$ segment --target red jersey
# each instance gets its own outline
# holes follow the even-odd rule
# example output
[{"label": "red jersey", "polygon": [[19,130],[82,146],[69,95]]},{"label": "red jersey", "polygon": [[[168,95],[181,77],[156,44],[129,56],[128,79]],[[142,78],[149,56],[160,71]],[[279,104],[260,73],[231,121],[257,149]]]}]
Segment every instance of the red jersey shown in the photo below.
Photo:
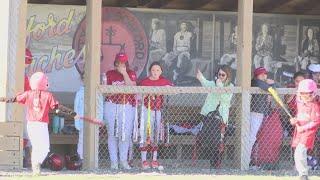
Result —
[{"label": "red jersey", "polygon": [[24,91],[26,91],[31,90],[30,83],[29,84],[29,79],[26,75],[24,78]]},{"label": "red jersey", "polygon": [[37,91],[29,90],[31,91],[26,91],[22,93],[17,95],[16,100],[17,102],[21,104],[25,104],[27,107],[27,116],[26,116],[28,121],[38,121],[42,122],[49,123],[49,113],[50,109],[53,109],[59,104],[57,100],[55,100],[53,96],[50,92],[46,91]]},{"label": "red jersey", "polygon": [[300,143],[305,145],[308,149],[312,149],[313,148],[317,130],[320,125],[320,108],[319,104],[315,100],[311,102],[305,103],[301,102],[297,99],[297,108],[298,110],[297,115],[297,119],[298,123],[302,128],[305,131],[301,132],[297,132],[296,129],[293,136],[292,145],[294,147],[295,147]]},{"label": "red jersey", "polygon": [[[112,94],[114,95],[107,96],[105,100],[110,101],[117,104],[125,104],[129,102],[130,104],[134,105],[135,103],[135,99],[134,95],[130,94]],[[115,70],[111,70],[106,73],[107,79],[107,85],[113,85],[118,86],[125,85],[125,82],[122,74]],[[135,72],[131,70],[127,70],[127,72],[131,81],[136,81],[137,80]]]},{"label": "red jersey", "polygon": [[[149,100],[150,102],[150,109],[155,110],[159,110],[162,108],[163,102],[163,95],[149,95],[151,96],[146,96],[144,99],[144,103],[145,107],[148,107]],[[139,84],[139,86],[173,86],[173,83],[170,81],[166,79],[162,76],[159,76],[161,77],[157,80],[153,80],[149,79],[149,77],[142,80]]]}]

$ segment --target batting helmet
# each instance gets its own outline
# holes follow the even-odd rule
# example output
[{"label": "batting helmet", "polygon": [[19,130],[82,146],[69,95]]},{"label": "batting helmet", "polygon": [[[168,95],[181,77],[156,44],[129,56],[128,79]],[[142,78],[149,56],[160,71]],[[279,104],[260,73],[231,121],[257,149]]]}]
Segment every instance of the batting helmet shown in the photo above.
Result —
[{"label": "batting helmet", "polygon": [[51,153],[53,154],[50,154],[46,161],[46,166],[53,171],[59,171],[63,169],[65,165],[65,163],[64,158],[60,155],[55,153]]},{"label": "batting helmet", "polygon": [[82,161],[78,155],[76,154],[72,155],[67,155],[65,156],[66,168],[69,170],[80,170],[82,167]]},{"label": "batting helmet", "polygon": [[310,79],[306,79],[304,80],[303,80],[299,83],[297,92],[299,93],[304,92],[308,93],[309,92],[315,92],[317,90],[317,86],[316,82]]},{"label": "batting helmet", "polygon": [[30,86],[32,90],[47,90],[48,88],[48,77],[42,72],[37,72],[33,74],[30,78]]}]

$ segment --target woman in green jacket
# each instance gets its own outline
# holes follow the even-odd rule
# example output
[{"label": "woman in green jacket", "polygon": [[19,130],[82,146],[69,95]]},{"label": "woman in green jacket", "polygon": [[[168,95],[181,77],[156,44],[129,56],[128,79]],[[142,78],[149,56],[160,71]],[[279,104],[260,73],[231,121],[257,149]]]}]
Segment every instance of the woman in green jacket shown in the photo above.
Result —
[{"label": "woman in green jacket", "polygon": [[[204,105],[203,105],[200,113],[205,116],[210,112],[215,110],[218,105],[219,104],[220,104],[219,111],[221,116],[222,116],[224,124],[226,125],[228,124],[229,114],[229,109],[231,105],[232,93],[209,93],[206,98]],[[231,83],[232,76],[232,72],[230,67],[226,65],[222,65],[219,69],[217,74],[218,78],[214,81],[210,81],[205,78],[199,69],[197,73],[197,78],[204,87],[231,87],[235,86]]]}]

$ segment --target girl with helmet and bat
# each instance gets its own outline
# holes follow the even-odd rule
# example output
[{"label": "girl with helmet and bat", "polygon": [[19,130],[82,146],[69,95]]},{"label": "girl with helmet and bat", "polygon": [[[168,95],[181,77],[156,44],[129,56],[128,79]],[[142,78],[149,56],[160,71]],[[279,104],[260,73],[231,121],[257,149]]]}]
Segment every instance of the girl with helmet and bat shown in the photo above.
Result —
[{"label": "girl with helmet and bat", "polygon": [[301,180],[308,180],[307,151],[313,149],[316,133],[320,125],[320,104],[316,101],[315,94],[317,90],[317,86],[316,82],[310,79],[305,79],[300,82],[298,86],[297,93],[297,112],[296,116],[290,119],[290,123],[295,127],[295,129],[293,137],[292,146],[295,150],[294,154],[295,166],[299,174]]},{"label": "girl with helmet and bat", "polygon": [[[141,113],[140,132],[141,141],[140,142],[140,147],[142,163],[142,169],[150,169],[150,163],[146,160],[147,156],[147,150],[151,151],[153,155],[151,165],[152,168],[162,168],[157,160],[158,146],[159,143],[164,141],[164,131],[163,124],[161,116],[161,110],[163,103],[163,95],[149,95],[144,96],[143,100]],[[162,76],[161,77],[162,72],[162,68],[159,62],[155,61],[150,65],[149,70],[150,75],[139,83],[140,86],[173,86],[173,83]]]},{"label": "girl with helmet and bat", "polygon": [[5,98],[1,97],[0,102],[12,103],[16,102],[22,104],[24,104],[27,108],[27,116],[26,114],[27,122],[27,130],[28,136],[32,146],[31,160],[32,166],[33,175],[40,175],[40,166],[46,157],[50,149],[49,136],[48,130],[49,116],[49,110],[66,110],[67,108],[59,104],[57,100],[53,97],[52,93],[47,91],[48,87],[48,79],[46,75],[42,72],[36,72],[31,76],[30,81],[30,85],[31,89],[19,94],[12,98]]},{"label": "girl with helmet and bat", "polygon": [[[130,94],[113,94],[107,96],[104,106],[104,117],[107,121],[108,135],[108,147],[111,163],[111,169],[118,170],[119,166],[118,157],[118,153],[119,151],[120,167],[127,170],[131,169],[128,163],[128,153],[130,141],[132,141],[132,136],[133,124],[135,116],[134,111],[133,105],[135,104],[135,99],[134,95]],[[107,80],[107,85],[111,85],[118,86],[127,85],[136,86],[136,76],[135,72],[129,69],[128,56],[124,53],[118,53],[115,58],[114,63],[115,69],[110,71],[106,72]]]}]

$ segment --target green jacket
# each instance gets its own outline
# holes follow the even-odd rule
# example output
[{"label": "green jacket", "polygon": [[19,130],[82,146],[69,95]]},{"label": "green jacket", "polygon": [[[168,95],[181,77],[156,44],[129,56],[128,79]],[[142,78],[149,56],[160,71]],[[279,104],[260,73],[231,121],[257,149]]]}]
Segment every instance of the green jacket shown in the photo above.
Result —
[{"label": "green jacket", "polygon": [[[229,113],[229,109],[231,105],[232,93],[209,93],[206,98],[204,105],[203,105],[200,113],[205,116],[210,112],[215,110],[218,104],[220,103],[219,112],[222,117],[225,124],[228,124]],[[231,87],[235,86],[231,83],[230,84],[226,86],[222,83],[221,82],[216,84],[214,81],[210,81],[206,79],[202,76],[200,80],[202,86],[207,87]]]}]

